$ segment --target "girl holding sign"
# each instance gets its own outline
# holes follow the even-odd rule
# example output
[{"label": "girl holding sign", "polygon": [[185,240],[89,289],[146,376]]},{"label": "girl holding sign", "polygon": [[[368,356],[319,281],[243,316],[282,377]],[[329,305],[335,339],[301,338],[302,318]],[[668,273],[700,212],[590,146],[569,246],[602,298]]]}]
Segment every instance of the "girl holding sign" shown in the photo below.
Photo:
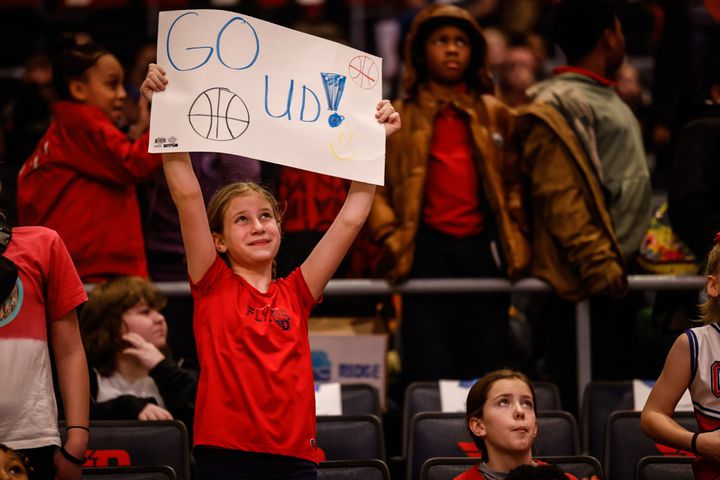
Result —
[{"label": "girl holding sign", "polygon": [[[280,243],[280,213],[275,199],[264,188],[252,183],[233,183],[219,190],[211,200],[206,215],[202,194],[187,153],[163,154],[163,165],[168,184],[179,215],[194,303],[194,329],[201,369],[194,425],[196,479],[223,478],[316,479],[316,464],[323,458],[315,439],[314,389],[308,338],[308,315],[369,214],[376,186],[357,182],[351,185],[346,202],[326,234],[302,265],[285,278],[273,279],[274,262]],[[388,101],[382,100],[377,107],[376,117],[389,135],[400,129],[400,117]],[[166,88],[167,78],[162,67],[151,64],[142,90],[147,97]]]}]

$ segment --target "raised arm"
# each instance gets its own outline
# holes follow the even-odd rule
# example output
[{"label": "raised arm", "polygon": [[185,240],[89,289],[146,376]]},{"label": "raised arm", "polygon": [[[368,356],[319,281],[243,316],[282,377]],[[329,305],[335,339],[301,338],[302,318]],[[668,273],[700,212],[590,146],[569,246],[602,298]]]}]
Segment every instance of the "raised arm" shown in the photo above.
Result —
[{"label": "raised arm", "polygon": [[[302,273],[313,297],[317,299],[338,267],[367,218],[373,202],[376,186],[361,182],[353,181],[344,204],[340,211],[328,230],[301,266]],[[379,123],[384,123],[387,137],[399,130],[401,123],[400,117],[388,100],[382,100],[377,106],[376,117]]]},{"label": "raised arm", "polygon": [[[212,264],[216,256],[216,252],[205,209],[205,205],[200,186],[193,169],[189,155],[185,151],[175,153],[163,153],[162,158],[163,168],[168,186],[179,215],[182,237],[185,248],[189,275],[191,280],[195,282],[200,280]],[[150,102],[154,93],[164,91],[168,82],[164,69],[156,64],[150,64],[146,78],[141,88],[143,94]]]},{"label": "raised arm", "polygon": [[194,282],[200,281],[217,256],[205,209],[204,201],[199,183],[195,175],[188,153],[184,152],[163,154],[163,169],[172,198],[178,211],[183,242],[185,248],[189,277]]}]

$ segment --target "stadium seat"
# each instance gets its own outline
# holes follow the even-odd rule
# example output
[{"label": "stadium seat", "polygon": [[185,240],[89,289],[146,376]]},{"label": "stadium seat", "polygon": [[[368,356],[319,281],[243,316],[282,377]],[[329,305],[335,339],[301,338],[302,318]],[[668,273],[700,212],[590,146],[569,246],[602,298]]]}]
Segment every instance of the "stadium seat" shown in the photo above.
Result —
[{"label": "stadium seat", "polygon": [[379,417],[372,415],[341,415],[337,416],[317,416],[317,439],[318,445],[325,453],[326,460],[367,460],[372,459],[385,460],[385,449],[382,429]]},{"label": "stadium seat", "polygon": [[[610,415],[607,423],[605,445],[604,469],[610,480],[634,480],[636,469],[642,457],[662,455],[677,456],[690,455],[690,452],[683,452],[676,449],[658,444],[643,433],[640,426],[640,412],[630,411],[616,411]],[[696,431],[697,425],[692,412],[677,412],[674,418],[680,425],[689,430]]]},{"label": "stadium seat", "polygon": [[177,478],[175,471],[170,466],[160,465],[154,466],[138,466],[116,467],[96,467],[83,469],[81,477],[82,480],[176,480]]},{"label": "stadium seat", "polygon": [[[478,459],[468,458],[461,458],[441,457],[439,458],[431,458],[424,463],[421,470],[420,480],[451,480],[472,466],[478,463]],[[571,474],[578,478],[590,478],[593,474],[602,479],[602,469],[599,461],[593,457],[587,456],[564,456],[560,457],[537,457],[537,459],[550,464],[556,465],[561,468],[566,472]]]},{"label": "stadium seat", "polygon": [[582,434],[582,444],[583,452],[600,459],[604,458],[605,425],[611,413],[617,410],[633,410],[634,402],[632,381],[613,382],[609,381],[593,381],[586,386],[583,395],[580,420],[580,426]]},{"label": "stadium seat", "polygon": [[637,467],[635,480],[694,480],[692,465],[694,461],[694,457],[676,457],[654,456],[649,456],[641,459]]},{"label": "stadium seat", "polygon": [[318,480],[390,480],[390,475],[388,467],[384,462],[378,460],[365,460],[361,461],[327,461],[319,463]]},{"label": "stadium seat", "polygon": [[[438,382],[414,382],[408,386],[405,395],[403,415],[403,453],[407,452],[407,446],[410,422],[414,415],[421,412],[440,412],[441,408],[440,391]],[[538,411],[543,411],[550,410],[554,411],[561,410],[561,403],[559,391],[556,385],[551,382],[539,381],[533,381],[532,384],[535,391]]]},{"label": "stadium seat", "polygon": [[370,414],[380,417],[381,413],[380,408],[379,395],[377,389],[371,385],[367,384],[342,384],[341,390],[342,414],[347,415]]},{"label": "stadium seat", "polygon": [[[473,457],[477,460],[480,453],[465,426],[465,416],[461,413],[422,412],[415,415],[411,421],[407,463],[407,480],[417,480],[423,463],[431,457]],[[534,444],[535,454],[540,455],[562,456],[575,455],[579,452],[579,437],[574,417],[567,412],[556,411],[538,413],[538,434]]]},{"label": "stadium seat", "polygon": [[[126,420],[128,421],[91,421],[86,467],[145,466],[168,465],[174,470],[179,480],[189,480],[190,467],[188,436],[184,423],[176,420],[154,421]],[[65,422],[60,422],[61,438],[66,439]]]}]

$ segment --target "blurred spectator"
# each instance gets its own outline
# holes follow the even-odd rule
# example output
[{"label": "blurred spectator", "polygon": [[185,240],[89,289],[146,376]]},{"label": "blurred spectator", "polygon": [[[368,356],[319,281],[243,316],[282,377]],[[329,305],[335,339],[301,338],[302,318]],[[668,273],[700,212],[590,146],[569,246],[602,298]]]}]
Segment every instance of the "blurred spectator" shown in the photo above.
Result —
[{"label": "blurred spectator", "polygon": [[[405,45],[406,98],[394,104],[403,119],[403,130],[388,140],[385,187],[378,189],[368,223],[371,235],[386,248],[385,266],[388,279],[395,282],[409,278],[522,276],[529,261],[529,248],[525,237],[517,158],[514,149],[513,118],[507,108],[493,96],[494,86],[488,72],[486,43],[479,27],[467,11],[452,5],[431,5],[416,16]],[[406,382],[444,378],[473,378],[506,364],[508,356],[507,346],[509,295],[417,295],[404,298],[401,332],[403,371]]]},{"label": "blurred spectator", "polygon": [[[625,54],[625,43],[620,22],[610,1],[565,0],[556,6],[555,37],[570,65],[557,68],[554,77],[533,87],[530,92],[533,103],[521,112],[525,165],[532,187],[533,228],[532,239],[534,252],[532,274],[548,281],[562,299],[576,301],[589,295],[624,296],[627,286],[625,264],[631,261],[638,250],[651,216],[649,175],[638,123],[630,109],[617,95],[610,80],[622,64]],[[632,374],[634,345],[635,298],[614,301],[592,297],[591,304],[594,379],[622,378]],[[547,370],[560,387],[570,406],[576,401],[574,372],[567,367],[576,361],[566,346],[574,343],[574,304],[550,298],[535,328],[539,344],[546,338]]]},{"label": "blurred spectator", "polygon": [[167,342],[167,324],[164,317],[160,312],[165,305],[166,299],[151,282],[138,277],[119,277],[94,287],[80,317],[80,324],[90,369],[90,418],[100,420],[124,420],[128,419],[159,420],[180,419],[191,430],[197,386],[197,374],[179,367],[171,358]]},{"label": "blurred spectator", "polygon": [[697,113],[698,117],[681,129],[676,142],[672,166],[672,182],[669,187],[669,212],[673,230],[690,248],[698,259],[703,261],[712,247],[715,234],[720,231],[720,206],[717,200],[717,193],[720,188],[720,165],[717,161],[720,157],[720,60],[716,60],[713,65],[709,83],[705,93],[705,105]]},{"label": "blurred spectator", "polygon": [[498,28],[486,28],[482,30],[487,47],[487,65],[492,76],[495,81],[500,77],[500,71],[502,66],[506,60],[508,49],[508,40],[505,34]]},{"label": "blurred spectator", "polygon": [[124,72],[117,58],[105,49],[93,44],[69,46],[59,54],[53,69],[53,81],[60,100],[53,105],[54,120],[21,169],[18,178],[18,214],[21,224],[37,224],[55,229],[63,238],[83,281],[93,282],[124,274],[148,276],[139,208],[134,184],[151,176],[160,166],[160,156],[148,154],[148,133],[149,115],[147,103],[144,99],[135,128],[144,134],[133,142],[114,124],[121,118],[126,94],[123,84]]},{"label": "blurred spectator", "polygon": [[500,94],[500,98],[509,106],[515,108],[526,104],[530,101],[526,92],[528,88],[537,82],[538,65],[537,58],[529,46],[525,45],[517,45],[509,47],[504,61],[500,68],[500,74],[498,80]]},{"label": "blurred spectator", "polygon": [[6,142],[5,161],[0,164],[0,176],[3,180],[3,192],[9,223],[17,223],[16,201],[17,193],[17,175],[23,162],[30,154],[40,138],[47,129],[51,121],[51,113],[50,106],[55,97],[52,87],[52,64],[50,58],[43,53],[36,53],[27,59],[24,66],[21,86],[3,113],[3,132]]}]

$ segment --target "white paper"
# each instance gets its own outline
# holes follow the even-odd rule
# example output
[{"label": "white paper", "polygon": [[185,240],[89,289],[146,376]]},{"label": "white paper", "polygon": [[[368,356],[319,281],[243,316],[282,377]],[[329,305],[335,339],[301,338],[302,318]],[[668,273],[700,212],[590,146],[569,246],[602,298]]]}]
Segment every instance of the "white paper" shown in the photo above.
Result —
[{"label": "white paper", "polygon": [[475,382],[475,380],[466,381],[452,380],[439,380],[439,387],[441,407],[442,412],[466,412],[466,401],[469,390]]},{"label": "white paper", "polygon": [[[634,379],[633,384],[634,409],[638,412],[642,410],[646,402],[651,390],[655,383],[655,381],[642,380]],[[692,401],[688,390],[687,389],[679,401],[675,409],[676,412],[683,411],[693,411]]]},{"label": "white paper", "polygon": [[385,137],[384,128],[375,118],[376,104],[382,97],[382,59],[340,44],[272,24],[249,16],[228,11],[201,9],[163,12],[159,15],[157,63],[165,69],[169,82],[167,90],[154,95],[151,115],[149,151],[155,153],[175,151],[210,151],[234,154],[330,175],[382,185],[384,180]]},{"label": "white paper", "polygon": [[342,410],[341,387],[340,383],[315,383],[316,415],[342,415]]}]

